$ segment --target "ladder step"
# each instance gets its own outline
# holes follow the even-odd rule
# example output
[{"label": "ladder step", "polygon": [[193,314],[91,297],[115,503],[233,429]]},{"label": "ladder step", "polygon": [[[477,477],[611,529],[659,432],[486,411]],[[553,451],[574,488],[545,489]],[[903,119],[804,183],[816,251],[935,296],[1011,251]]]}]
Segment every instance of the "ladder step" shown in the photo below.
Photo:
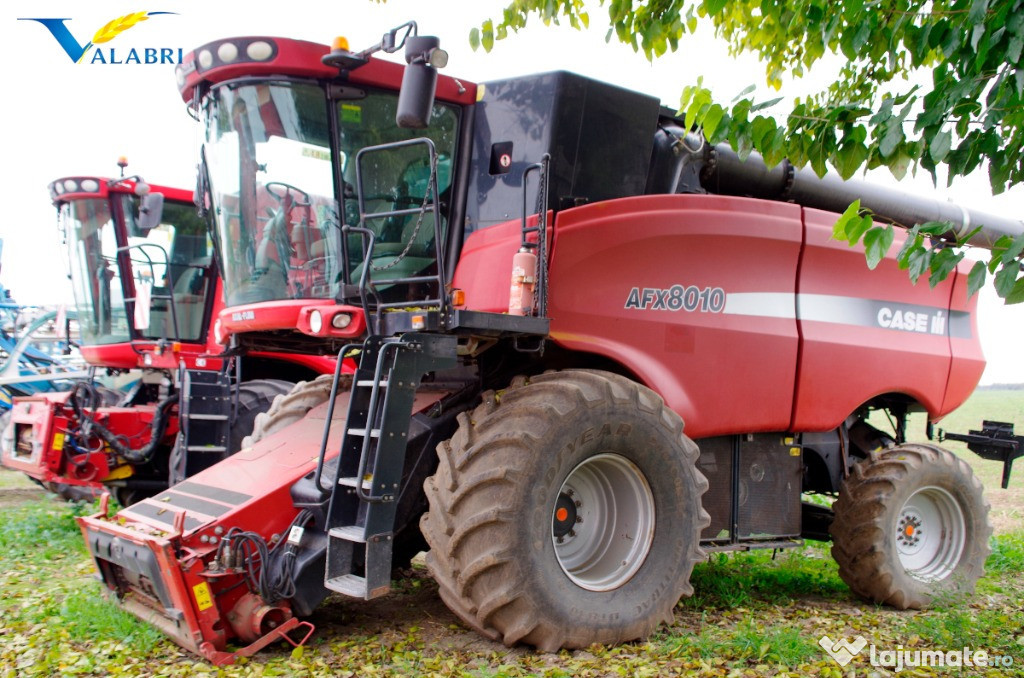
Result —
[{"label": "ladder step", "polygon": [[226,452],[227,448],[223,446],[213,446],[195,445],[191,445],[186,448],[190,452],[194,451],[199,452]]},{"label": "ladder step", "polygon": [[[367,429],[363,428],[357,429],[353,428],[347,430],[347,433],[351,435],[363,436],[364,438],[367,434]],[[370,437],[379,438],[380,436],[380,429],[371,429],[369,433]]]},{"label": "ladder step", "polygon": [[229,415],[215,414],[190,414],[188,418],[192,420],[225,421],[229,419]]},{"label": "ladder step", "polygon": [[[372,387],[374,384],[374,380],[360,380],[356,382],[356,386],[361,387]],[[382,380],[378,383],[380,387],[385,388],[389,385],[387,380]]]},{"label": "ladder step", "polygon": [[341,576],[328,579],[324,582],[325,587],[331,590],[350,596],[368,600],[382,596],[387,594],[390,589],[390,585],[382,586],[374,590],[369,590],[367,580],[363,577],[351,574],[347,574]]},{"label": "ladder step", "polygon": [[366,543],[365,528],[357,525],[336,527],[329,530],[329,536],[351,542],[362,543]]},{"label": "ladder step", "polygon": [[[357,487],[357,477],[341,477],[338,481],[339,486],[340,485],[351,487]],[[372,490],[372,479],[367,479],[363,478],[362,485],[363,489],[368,490]]]},{"label": "ladder step", "polygon": [[324,583],[326,588],[347,595],[363,599],[368,599],[367,583],[365,578],[357,575],[349,574],[327,579]]}]

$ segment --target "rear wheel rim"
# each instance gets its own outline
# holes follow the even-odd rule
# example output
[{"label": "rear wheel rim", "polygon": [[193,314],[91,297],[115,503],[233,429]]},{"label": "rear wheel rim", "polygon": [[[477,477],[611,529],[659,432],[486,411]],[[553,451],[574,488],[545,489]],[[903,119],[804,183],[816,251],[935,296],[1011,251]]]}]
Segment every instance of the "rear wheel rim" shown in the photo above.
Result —
[{"label": "rear wheel rim", "polygon": [[908,498],[901,509],[895,525],[895,539],[898,555],[901,563],[909,575],[924,582],[932,582],[945,579],[951,575],[958,565],[966,545],[966,524],[961,506],[950,492],[938,487],[926,487],[920,489]]},{"label": "rear wheel rim", "polygon": [[643,564],[650,551],[655,529],[655,508],[653,494],[644,475],[634,463],[617,454],[605,453],[588,458],[573,469],[563,483],[552,511],[552,541],[559,566],[569,579],[582,588],[593,591],[609,591],[620,587],[632,578]]}]

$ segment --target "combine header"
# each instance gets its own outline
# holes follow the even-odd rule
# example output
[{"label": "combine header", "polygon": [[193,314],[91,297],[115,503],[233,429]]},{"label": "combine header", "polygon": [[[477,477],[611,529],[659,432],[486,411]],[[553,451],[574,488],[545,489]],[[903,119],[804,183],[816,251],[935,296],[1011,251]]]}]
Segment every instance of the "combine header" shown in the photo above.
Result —
[{"label": "combine header", "polygon": [[79,350],[92,369],[128,375],[130,387],[117,391],[96,386],[93,377],[75,382],[72,390],[15,398],[0,461],[5,467],[21,471],[67,498],[79,498],[93,490],[110,489],[124,506],[167,487],[170,477],[179,480],[217,462],[240,445],[242,436],[251,431],[255,416],[269,408],[274,397],[290,390],[296,381],[334,370],[333,360],[316,357],[253,353],[244,359],[223,347],[209,327],[223,303],[213,247],[203,220],[197,215],[191,191],[147,184],[137,177],[111,179],[78,176],[59,179],[49,186],[68,253],[81,337]]},{"label": "combine header", "polygon": [[[679,596],[691,594],[690,571],[708,552],[798,546],[804,538],[831,539],[842,576],[859,596],[901,608],[927,606],[935,597],[972,590],[988,551],[988,506],[968,466],[940,446],[906,442],[906,414],[923,410],[934,422],[960,405],[974,389],[984,366],[964,270],[933,288],[911,285],[891,257],[869,273],[859,252],[829,238],[837,214],[854,194],[903,224],[932,218],[938,202],[897,198],[870,185],[816,179],[708,147],[651,97],[561,71],[477,85],[437,74],[447,55],[410,22],[363,52],[279,38],[253,37],[214,41],[191,52],[177,72],[182,95],[206,128],[199,191],[220,258],[227,306],[218,317],[220,332],[240,348],[357,358],[356,372],[297,386],[260,419],[239,453],[112,517],[102,513],[79,521],[104,583],[124,607],[159,626],[184,647],[220,664],[281,639],[302,643],[312,630],[306,618],[332,590],[361,601],[388,593],[392,570],[422,549],[445,602],[465,623],[489,638],[552,650],[640,639],[670,617]],[[1021,232],[1021,223],[959,209],[986,233]],[[801,504],[802,491],[837,496],[834,511]],[[867,423],[874,409],[888,410],[897,428],[888,434]],[[404,49],[404,68],[374,55]],[[889,214],[884,198],[906,210]]]}]

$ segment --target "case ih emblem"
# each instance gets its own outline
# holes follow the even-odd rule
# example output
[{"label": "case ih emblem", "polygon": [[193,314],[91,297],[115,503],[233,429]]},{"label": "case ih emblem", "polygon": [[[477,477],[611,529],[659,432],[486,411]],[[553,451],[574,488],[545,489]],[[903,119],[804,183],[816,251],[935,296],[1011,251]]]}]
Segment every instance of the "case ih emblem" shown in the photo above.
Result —
[{"label": "case ih emblem", "polygon": [[706,287],[702,289],[692,285],[686,287],[677,284],[665,289],[633,287],[629,292],[625,305],[625,309],[679,311],[720,313],[724,309],[726,301],[726,292],[720,288]]},{"label": "case ih emblem", "polygon": [[936,334],[943,335],[946,331],[946,315],[942,310],[932,314],[925,312],[905,311],[884,307],[878,311],[877,320],[879,325],[886,328],[914,332]]}]

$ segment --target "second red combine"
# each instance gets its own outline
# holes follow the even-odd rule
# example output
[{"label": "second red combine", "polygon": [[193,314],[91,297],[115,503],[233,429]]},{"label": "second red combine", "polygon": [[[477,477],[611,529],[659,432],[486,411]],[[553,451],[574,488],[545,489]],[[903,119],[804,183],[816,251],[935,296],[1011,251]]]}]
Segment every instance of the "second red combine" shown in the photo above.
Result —
[{"label": "second red combine", "polygon": [[91,378],[78,381],[71,391],[15,398],[0,462],[69,498],[80,498],[106,487],[126,506],[210,465],[239,449],[242,437],[251,432],[256,415],[269,409],[275,396],[288,392],[295,382],[334,370],[332,359],[254,351],[245,357],[221,344],[211,326],[223,304],[221,282],[204,220],[198,216],[191,191],[147,184],[138,177],[111,178],[76,176],[60,178],[49,185],[67,252],[80,332],[80,351],[94,373],[102,370],[127,384],[123,389],[102,388]]}]

